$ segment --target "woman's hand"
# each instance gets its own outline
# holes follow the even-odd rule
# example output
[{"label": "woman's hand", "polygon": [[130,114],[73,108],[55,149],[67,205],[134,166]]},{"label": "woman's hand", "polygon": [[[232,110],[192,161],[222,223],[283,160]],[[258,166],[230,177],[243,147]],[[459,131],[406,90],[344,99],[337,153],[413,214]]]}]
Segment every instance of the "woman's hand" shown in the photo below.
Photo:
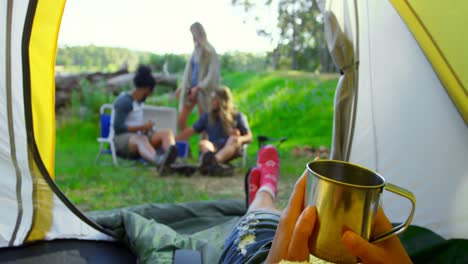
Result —
[{"label": "woman's hand", "polygon": [[180,100],[178,99],[180,99],[181,89],[180,87],[176,89],[175,94],[176,99]]},{"label": "woman's hand", "polygon": [[240,130],[236,128],[231,128],[230,131],[229,135],[232,136],[241,136]]},{"label": "woman's hand", "polygon": [[[299,261],[309,261],[310,250],[311,246],[309,241],[316,222],[317,214],[315,206],[309,206],[304,209],[304,198],[306,189],[307,171],[305,171],[301,178],[297,181],[287,206],[282,213],[280,220],[269,254],[265,263],[277,263],[282,260]],[[358,235],[351,231],[345,231],[342,236],[342,242],[351,254],[359,258],[362,263],[412,263],[406,251],[397,236],[395,236],[374,244],[369,242]],[[386,217],[381,208],[379,208],[374,222],[372,236],[376,236],[392,229],[392,226]]]},{"label": "woman's hand", "polygon": [[282,212],[280,220],[269,254],[265,263],[277,263],[282,260],[299,261],[309,261],[310,250],[309,239],[313,231],[317,215],[315,206],[309,206],[304,209],[304,200],[307,176],[307,171],[305,171],[301,178],[296,183],[288,204],[284,211]]},{"label": "woman's hand", "polygon": [[[342,240],[345,246],[350,252],[353,255],[359,258],[362,263],[412,263],[412,262],[402,244],[397,236],[395,236],[374,244],[369,242],[358,235],[351,231],[347,231],[343,233]],[[391,224],[383,212],[382,208],[379,208],[373,226],[372,237],[385,233],[393,228]]]},{"label": "woman's hand", "polygon": [[152,121],[147,121],[143,126],[143,132],[148,132],[153,130],[154,122]]},{"label": "woman's hand", "polygon": [[196,86],[192,87],[189,91],[189,101],[194,102],[198,101],[197,100],[197,94],[198,92],[201,88],[199,86]]}]

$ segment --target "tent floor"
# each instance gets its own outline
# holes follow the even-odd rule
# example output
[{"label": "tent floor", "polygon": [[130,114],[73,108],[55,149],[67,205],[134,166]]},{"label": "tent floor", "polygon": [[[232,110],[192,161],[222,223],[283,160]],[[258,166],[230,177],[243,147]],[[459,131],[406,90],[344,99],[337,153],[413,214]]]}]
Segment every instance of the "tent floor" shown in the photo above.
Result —
[{"label": "tent floor", "polygon": [[23,264],[36,263],[70,263],[74,264],[89,263],[136,263],[136,258],[130,250],[124,244],[114,242],[77,240],[64,240],[42,241],[19,247],[4,248],[0,249],[0,263],[19,263]]}]

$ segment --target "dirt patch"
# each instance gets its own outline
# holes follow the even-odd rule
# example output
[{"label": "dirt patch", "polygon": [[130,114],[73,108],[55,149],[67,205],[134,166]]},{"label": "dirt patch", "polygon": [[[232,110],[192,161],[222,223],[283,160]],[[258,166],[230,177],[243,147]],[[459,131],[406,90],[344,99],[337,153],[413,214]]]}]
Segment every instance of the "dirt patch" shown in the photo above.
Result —
[{"label": "dirt patch", "polygon": [[197,175],[190,178],[194,181],[193,187],[198,191],[207,193],[211,195],[215,194],[216,195],[227,196],[235,198],[241,198],[244,196],[243,181],[243,176],[239,175],[235,175],[230,177],[213,177],[201,176]]},{"label": "dirt patch", "polygon": [[[196,174],[189,178],[186,184],[190,184],[197,191],[204,192],[212,196],[217,196],[238,199],[245,199],[244,183],[244,179],[247,169],[244,171],[236,170],[236,174],[230,177],[212,177]],[[279,183],[277,204],[278,208],[283,209],[287,204],[290,195],[294,187],[295,181],[291,181],[280,178]]]}]

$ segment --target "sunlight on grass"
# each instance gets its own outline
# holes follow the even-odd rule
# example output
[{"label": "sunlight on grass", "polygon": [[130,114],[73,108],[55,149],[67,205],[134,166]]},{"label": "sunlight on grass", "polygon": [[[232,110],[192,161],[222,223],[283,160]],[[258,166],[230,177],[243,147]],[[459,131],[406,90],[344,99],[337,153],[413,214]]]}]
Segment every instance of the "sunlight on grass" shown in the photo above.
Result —
[{"label": "sunlight on grass", "polygon": [[302,78],[289,79],[266,73],[258,74],[244,74],[251,77],[250,82],[244,75],[238,85],[236,81],[240,74],[236,73],[233,78],[229,75],[224,78],[230,85],[235,95],[235,99],[241,111],[247,114],[253,133],[267,135],[273,137],[288,137],[285,147],[289,149],[295,145],[312,145],[317,146],[322,145],[330,147],[331,141],[333,110],[333,98],[336,80],[322,80],[316,76],[311,78],[297,74],[294,76]]}]

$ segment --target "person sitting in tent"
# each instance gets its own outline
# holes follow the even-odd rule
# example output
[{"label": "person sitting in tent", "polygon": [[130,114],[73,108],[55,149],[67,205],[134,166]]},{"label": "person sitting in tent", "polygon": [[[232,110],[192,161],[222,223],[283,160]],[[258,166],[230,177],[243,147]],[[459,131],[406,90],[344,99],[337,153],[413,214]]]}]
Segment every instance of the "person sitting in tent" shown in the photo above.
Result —
[{"label": "person sitting in tent", "polygon": [[232,93],[228,87],[222,87],[215,89],[211,96],[211,111],[203,113],[193,126],[184,130],[177,136],[177,140],[186,140],[195,133],[207,132],[208,139],[202,139],[199,144],[199,148],[202,156],[201,160],[200,171],[203,174],[217,174],[222,167],[221,164],[241,155],[242,145],[246,144],[252,141],[252,134],[250,130],[246,116],[242,113],[238,111],[232,102]]},{"label": "person sitting in tent", "polygon": [[[276,208],[273,202],[276,200],[279,171],[279,158],[275,147],[267,146],[259,152],[258,165],[246,175],[245,188],[248,207],[247,213],[239,220],[227,239],[219,263],[278,263],[283,260],[294,261],[309,261],[311,249],[308,241],[312,234],[317,218],[317,214],[315,206],[304,207],[304,198],[306,191],[307,180],[306,173],[299,178],[290,197],[288,204],[281,214]],[[374,245],[352,231],[343,231],[342,242],[352,255],[359,258],[362,263],[413,263],[405,250],[397,235]],[[386,217],[381,208],[378,209],[374,224],[373,233],[376,234],[391,230],[393,227]]]},{"label": "person sitting in tent", "polygon": [[132,159],[140,157],[159,167],[160,174],[172,164],[177,157],[177,150],[173,133],[170,129],[158,131],[154,129],[154,123],[151,121],[144,122],[143,115],[144,100],[153,92],[156,82],[152,75],[149,66],[140,65],[137,70],[133,80],[135,87],[130,93],[124,92],[119,95],[114,103],[114,109],[115,113],[113,126],[116,134],[114,140],[118,156]]}]

